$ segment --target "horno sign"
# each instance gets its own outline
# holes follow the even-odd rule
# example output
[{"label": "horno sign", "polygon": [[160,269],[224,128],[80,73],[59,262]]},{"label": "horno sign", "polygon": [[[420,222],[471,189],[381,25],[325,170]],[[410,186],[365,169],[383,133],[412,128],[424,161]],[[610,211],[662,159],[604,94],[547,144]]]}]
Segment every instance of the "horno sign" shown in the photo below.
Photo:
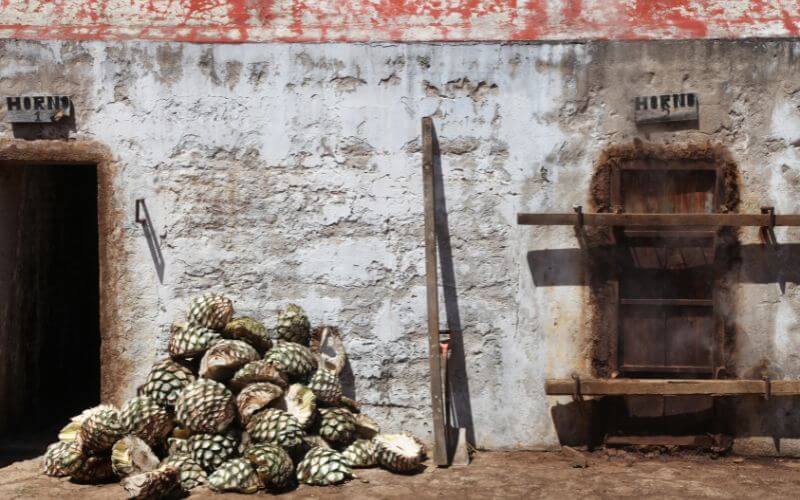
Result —
[{"label": "horno sign", "polygon": [[50,95],[32,95],[30,96],[8,96],[4,98],[5,108],[5,122],[10,123],[51,123],[58,122],[70,116],[72,112],[72,102],[70,96]]},{"label": "horno sign", "polygon": [[634,109],[635,123],[640,124],[699,120],[699,104],[698,99],[695,93],[675,93],[673,94],[667,94],[648,96],[642,96],[634,98]]}]

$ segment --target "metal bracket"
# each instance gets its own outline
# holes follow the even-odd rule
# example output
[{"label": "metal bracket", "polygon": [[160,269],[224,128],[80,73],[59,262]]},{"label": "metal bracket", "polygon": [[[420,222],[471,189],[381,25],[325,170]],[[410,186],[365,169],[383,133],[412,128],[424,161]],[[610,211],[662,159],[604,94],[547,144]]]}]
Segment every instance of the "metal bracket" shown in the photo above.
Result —
[{"label": "metal bracket", "polygon": [[578,205],[574,205],[573,209],[577,215],[577,223],[576,225],[581,228],[584,226],[584,219],[583,215],[582,206]]},{"label": "metal bracket", "polygon": [[761,214],[768,214],[770,217],[769,224],[765,227],[774,228],[776,224],[776,217],[775,210],[774,206],[761,206]]},{"label": "metal bracket", "polygon": [[770,399],[772,390],[771,389],[771,381],[769,377],[767,376],[763,376],[762,379],[764,381],[765,385],[764,399],[768,401]]},{"label": "metal bracket", "polygon": [[143,225],[147,223],[146,219],[141,218],[142,208],[145,202],[144,198],[140,198],[135,200],[135,222]]},{"label": "metal bracket", "polygon": [[576,374],[572,374],[572,378],[574,382],[573,394],[572,396],[574,401],[582,402],[583,398],[581,394],[581,387],[580,376]]}]

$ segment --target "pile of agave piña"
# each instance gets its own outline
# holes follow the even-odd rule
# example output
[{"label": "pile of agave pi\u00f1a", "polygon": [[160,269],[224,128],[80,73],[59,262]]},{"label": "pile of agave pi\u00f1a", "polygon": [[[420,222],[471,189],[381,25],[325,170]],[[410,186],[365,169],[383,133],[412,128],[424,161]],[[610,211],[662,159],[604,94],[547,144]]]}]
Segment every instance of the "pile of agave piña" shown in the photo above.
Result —
[{"label": "pile of agave pi\u00f1a", "polygon": [[342,341],[336,327],[322,326],[312,330],[304,311],[292,303],[278,315],[276,327],[270,331],[261,323],[249,317],[234,318],[231,299],[211,293],[191,299],[187,323],[172,325],[168,358],[155,364],[135,397],[119,409],[111,405],[100,405],[72,418],[59,434],[59,441],[49,446],[42,461],[45,474],[91,483],[107,482],[119,478],[131,498],[160,498],[184,495],[192,489],[204,485],[216,491],[254,493],[260,489],[284,490],[297,484],[329,485],[343,482],[354,476],[351,468],[381,466],[393,472],[409,472],[420,468],[426,451],[417,439],[407,434],[381,434],[376,423],[361,412],[359,403],[342,395],[340,373],[347,361]]}]

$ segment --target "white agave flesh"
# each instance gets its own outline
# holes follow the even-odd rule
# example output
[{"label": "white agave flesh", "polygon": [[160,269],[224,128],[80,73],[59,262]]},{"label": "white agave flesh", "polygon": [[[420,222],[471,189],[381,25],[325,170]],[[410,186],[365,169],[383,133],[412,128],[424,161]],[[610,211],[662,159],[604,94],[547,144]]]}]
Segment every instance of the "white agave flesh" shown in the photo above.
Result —
[{"label": "white agave flesh", "polygon": [[248,385],[236,396],[236,402],[242,424],[246,425],[254,414],[282,396],[283,390],[276,385],[266,382],[261,382]]},{"label": "white agave flesh", "polygon": [[317,355],[320,366],[330,370],[339,375],[345,367],[347,358],[345,349],[338,328],[330,326],[322,326],[317,328],[312,332],[311,347],[312,351]]},{"label": "white agave flesh", "polygon": [[313,392],[309,388],[302,384],[292,384],[282,398],[275,400],[271,406],[285,411],[297,419],[302,427],[306,428],[312,424],[316,413],[316,398]]},{"label": "white agave flesh", "polygon": [[112,448],[111,458],[113,471],[120,477],[124,477],[129,475],[152,470],[158,467],[160,461],[150,448],[145,441],[135,436],[127,436],[116,442]]},{"label": "white agave flesh", "polygon": [[221,381],[229,380],[239,368],[250,362],[260,359],[260,356],[256,349],[246,342],[238,340],[221,340],[209,348],[203,355],[199,369],[199,373],[200,377]]}]

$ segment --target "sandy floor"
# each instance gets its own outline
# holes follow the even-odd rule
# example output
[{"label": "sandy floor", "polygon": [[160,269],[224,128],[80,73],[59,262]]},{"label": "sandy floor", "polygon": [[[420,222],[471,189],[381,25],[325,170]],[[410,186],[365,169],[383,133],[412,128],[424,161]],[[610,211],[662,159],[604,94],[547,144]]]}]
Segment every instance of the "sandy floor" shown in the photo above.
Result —
[{"label": "sandy floor", "polygon": [[[703,456],[662,456],[650,457],[626,454],[612,456],[599,452],[589,455],[589,468],[573,468],[570,461],[558,453],[522,452],[478,453],[472,465],[465,468],[438,469],[430,467],[413,476],[394,475],[379,469],[360,470],[359,478],[339,487],[302,487],[280,496],[286,498],[450,498],[642,498],[800,498],[800,461],[777,459],[710,458]],[[97,486],[77,485],[68,481],[46,477],[38,472],[39,459],[15,462],[0,470],[0,499],[30,498],[91,499],[124,498],[124,492],[118,484]],[[197,491],[190,498],[221,498],[208,490]]]}]

